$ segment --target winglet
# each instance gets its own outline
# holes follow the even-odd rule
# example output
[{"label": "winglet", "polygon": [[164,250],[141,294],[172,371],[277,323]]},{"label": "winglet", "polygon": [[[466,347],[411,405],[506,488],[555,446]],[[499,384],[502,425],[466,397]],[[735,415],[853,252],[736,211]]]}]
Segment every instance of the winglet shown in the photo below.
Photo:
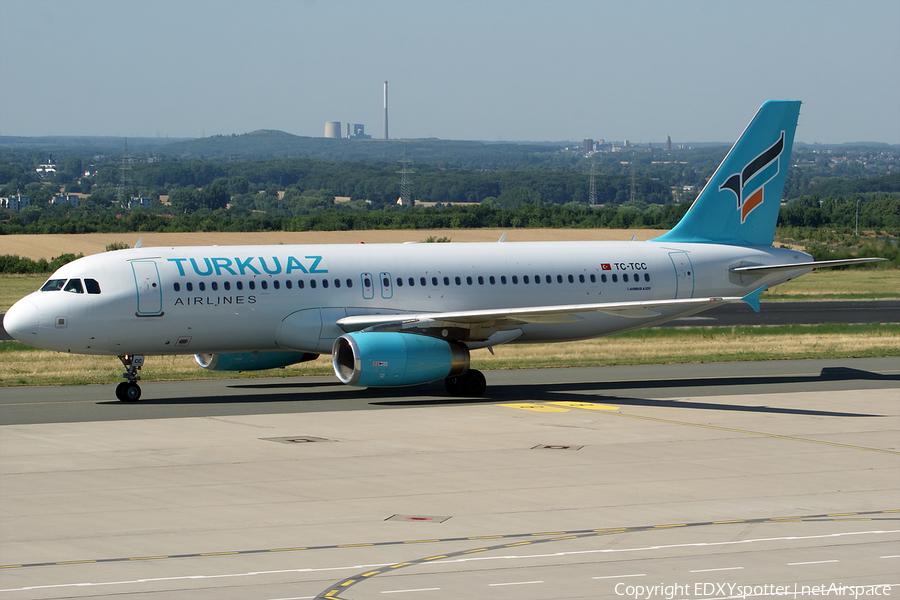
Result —
[{"label": "winglet", "polygon": [[141,237],[136,244],[134,248],[141,248],[142,246],[143,237]]},{"label": "winglet", "polygon": [[760,287],[754,291],[748,294],[741,298],[741,300],[750,306],[756,313],[760,313],[760,297],[762,293],[768,288],[765,285]]},{"label": "winglet", "polygon": [[506,232],[504,232],[501,236],[499,240],[497,241],[501,243],[505,241],[506,236]]}]

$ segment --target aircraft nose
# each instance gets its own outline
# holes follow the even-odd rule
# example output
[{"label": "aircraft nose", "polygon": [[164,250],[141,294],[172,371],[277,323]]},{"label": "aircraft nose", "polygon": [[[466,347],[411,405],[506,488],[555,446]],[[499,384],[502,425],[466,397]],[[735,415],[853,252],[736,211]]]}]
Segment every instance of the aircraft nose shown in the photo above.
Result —
[{"label": "aircraft nose", "polygon": [[3,328],[16,340],[29,345],[33,345],[37,337],[39,325],[39,310],[36,305],[29,300],[23,299],[14,304],[5,315],[3,319]]}]

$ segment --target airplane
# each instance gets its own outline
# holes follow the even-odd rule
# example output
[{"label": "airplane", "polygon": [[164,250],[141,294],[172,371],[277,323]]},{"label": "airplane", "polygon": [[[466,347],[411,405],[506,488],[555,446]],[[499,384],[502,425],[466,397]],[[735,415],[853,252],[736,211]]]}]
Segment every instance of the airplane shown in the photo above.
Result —
[{"label": "airplane", "polygon": [[200,368],[245,371],[284,367],[331,353],[334,372],[340,382],[357,387],[401,387],[443,380],[450,396],[478,397],[486,391],[485,375],[470,367],[470,351],[506,344],[572,341],[620,333],[695,314],[723,303],[743,301],[759,312],[759,295],[766,289],[817,269],[879,259],[815,261],[811,255],[792,249],[771,247],[801,103],[797,101],[770,101],[763,104],[680,222],[672,230],[645,242],[507,242],[483,243],[173,247],[139,247],[83,257],[59,268],[39,290],[20,300],[6,313],[3,324],[9,335],[24,344],[58,352],[118,356],[126,370],[115,394],[121,402],[140,399],[139,374],[146,355],[194,354]]}]

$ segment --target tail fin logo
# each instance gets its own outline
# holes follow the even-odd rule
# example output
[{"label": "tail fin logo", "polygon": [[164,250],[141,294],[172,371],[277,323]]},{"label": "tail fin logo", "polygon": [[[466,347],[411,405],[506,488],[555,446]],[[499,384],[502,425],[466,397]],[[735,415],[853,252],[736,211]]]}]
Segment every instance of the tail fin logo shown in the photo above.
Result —
[{"label": "tail fin logo", "polygon": [[780,168],[780,157],[784,148],[785,132],[781,131],[780,138],[777,142],[750,161],[740,172],[732,175],[720,186],[719,190],[730,189],[737,197],[737,209],[741,215],[741,223],[743,224],[751,212],[764,202],[764,186],[778,175]]}]

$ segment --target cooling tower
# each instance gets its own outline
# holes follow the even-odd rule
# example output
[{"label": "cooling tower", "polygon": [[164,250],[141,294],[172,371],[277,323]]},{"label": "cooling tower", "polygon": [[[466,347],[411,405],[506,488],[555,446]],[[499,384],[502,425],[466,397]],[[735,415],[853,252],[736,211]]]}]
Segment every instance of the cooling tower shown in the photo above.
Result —
[{"label": "cooling tower", "polygon": [[329,138],[341,138],[341,122],[337,121],[330,121],[325,123],[324,137]]}]

